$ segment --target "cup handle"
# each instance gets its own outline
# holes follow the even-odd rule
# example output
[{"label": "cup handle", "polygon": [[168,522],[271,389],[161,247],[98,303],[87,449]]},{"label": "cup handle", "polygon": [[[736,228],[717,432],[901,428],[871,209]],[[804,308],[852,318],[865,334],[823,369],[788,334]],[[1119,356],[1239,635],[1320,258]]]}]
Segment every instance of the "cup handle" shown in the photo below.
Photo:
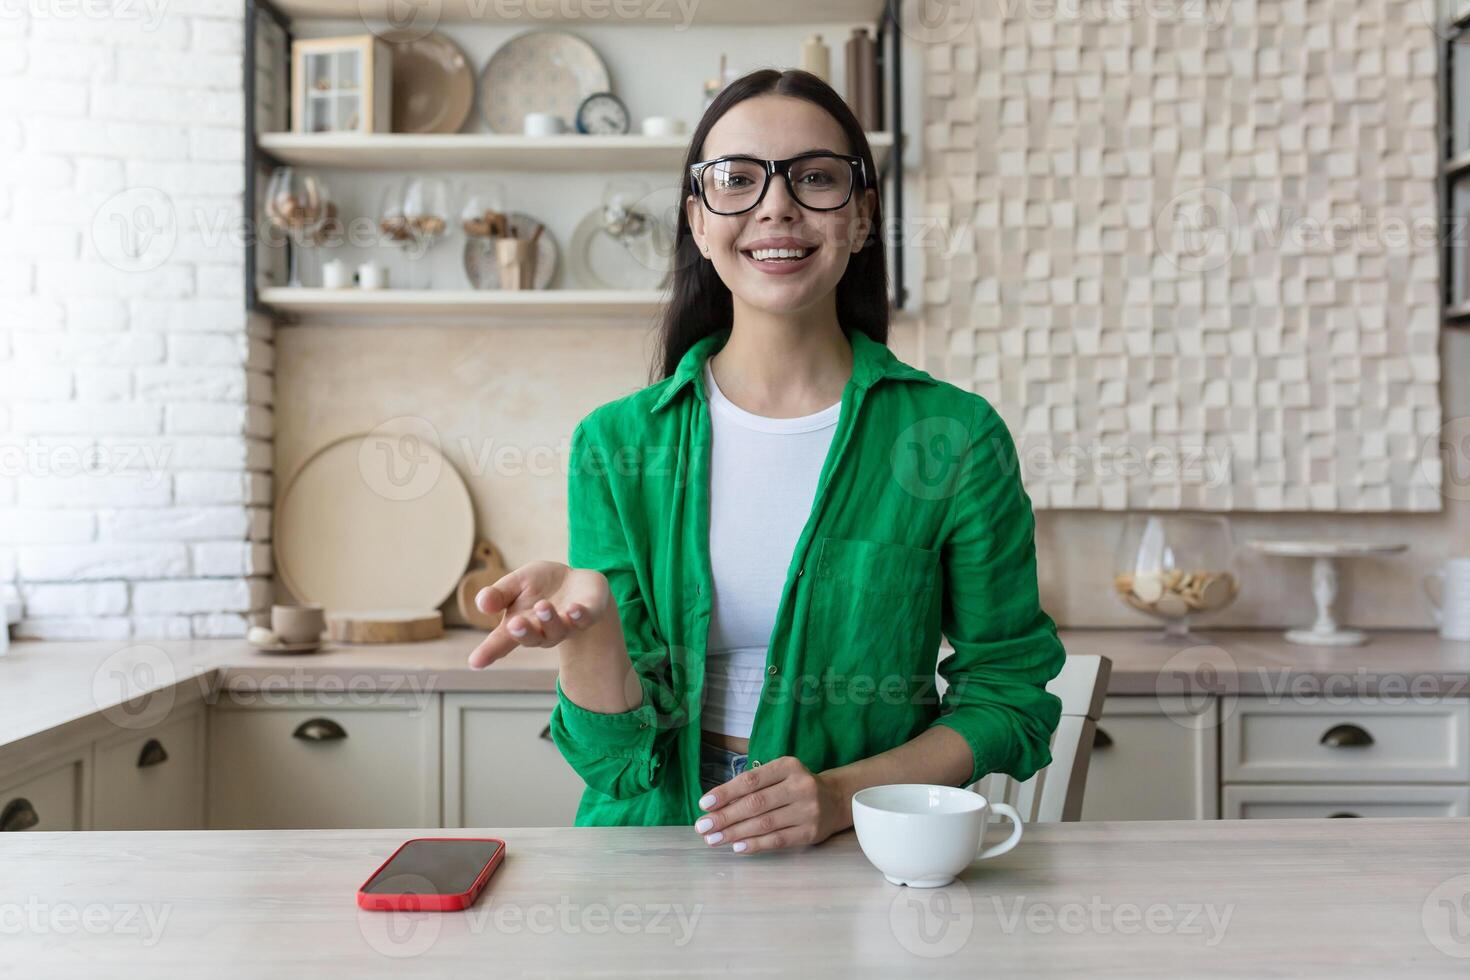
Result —
[{"label": "cup handle", "polygon": [[1005,803],[990,803],[990,808],[998,815],[1008,818],[1013,824],[1012,832],[1006,840],[989,848],[980,851],[977,859],[984,860],[1002,855],[1013,849],[1019,841],[1023,832],[1023,822],[1020,815],[1013,806]]},{"label": "cup handle", "polygon": [[1430,604],[1432,617],[1437,626],[1442,626],[1442,604],[1440,600],[1435,598],[1434,594],[1430,589],[1429,584],[1432,579],[1439,583],[1439,592],[1443,595],[1443,571],[1434,571],[1424,576],[1421,581],[1422,588]]}]

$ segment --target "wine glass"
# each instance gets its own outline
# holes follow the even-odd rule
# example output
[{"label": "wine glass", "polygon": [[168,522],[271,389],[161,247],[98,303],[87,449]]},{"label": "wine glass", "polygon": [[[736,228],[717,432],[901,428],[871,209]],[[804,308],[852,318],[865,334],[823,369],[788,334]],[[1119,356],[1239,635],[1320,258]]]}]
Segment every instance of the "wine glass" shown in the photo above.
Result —
[{"label": "wine glass", "polygon": [[[445,179],[437,177],[412,177],[404,188],[403,213],[409,233],[418,253],[412,258],[427,258],[429,251],[446,236],[448,229],[447,219],[450,212],[449,202],[450,194],[448,183]],[[432,267],[426,270],[424,288],[432,287]]]},{"label": "wine glass", "polygon": [[413,241],[404,212],[404,182],[400,180],[392,180],[386,185],[380,195],[378,227],[381,236],[380,241],[390,247],[403,250]]},{"label": "wine glass", "polygon": [[[306,244],[316,251],[324,247],[334,248],[344,243],[345,227],[340,219],[336,202],[332,200],[330,190],[324,182],[318,181],[323,204],[323,219],[320,225],[307,239]],[[321,277],[321,270],[324,260],[319,260],[317,264],[318,281]]]},{"label": "wine glass", "polygon": [[287,165],[274,170],[268,184],[265,208],[267,219],[273,226],[285,232],[295,245],[291,252],[288,287],[297,288],[302,286],[299,271],[299,252],[321,228],[326,216],[326,202],[324,190],[317,178]]},{"label": "wine glass", "polygon": [[1164,621],[1164,636],[1173,639],[1189,636],[1189,615],[1217,610],[1230,604],[1238,595],[1238,578],[1234,568],[1233,545],[1229,524],[1223,516],[1180,514],[1160,515],[1130,514],[1116,550],[1114,586],[1120,598],[1131,607]]}]

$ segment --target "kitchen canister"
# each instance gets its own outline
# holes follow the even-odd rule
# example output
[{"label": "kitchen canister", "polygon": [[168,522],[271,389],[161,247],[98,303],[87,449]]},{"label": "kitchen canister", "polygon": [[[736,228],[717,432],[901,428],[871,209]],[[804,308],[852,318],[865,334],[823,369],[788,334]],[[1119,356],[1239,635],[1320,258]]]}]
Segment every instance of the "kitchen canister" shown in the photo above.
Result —
[{"label": "kitchen canister", "polygon": [[816,76],[831,85],[830,55],[830,48],[824,43],[820,34],[812,34],[802,43],[800,68]]},{"label": "kitchen canister", "polygon": [[854,28],[845,46],[846,70],[846,100],[863,129],[868,132],[879,130],[882,124],[878,110],[878,75],[876,59],[876,45],[866,28]]},{"label": "kitchen canister", "polygon": [[359,288],[366,290],[388,289],[388,269],[380,263],[375,261],[368,261],[363,263],[358,267],[357,278]]},{"label": "kitchen canister", "polygon": [[322,263],[322,288],[337,289],[351,286],[351,277],[346,263],[340,259],[334,258]]},{"label": "kitchen canister", "polygon": [[[1451,640],[1470,640],[1470,558],[1458,557],[1447,559],[1442,568],[1424,577],[1422,584],[1432,606],[1432,615],[1442,637]],[[1432,588],[1431,583],[1437,583],[1437,588]]]}]

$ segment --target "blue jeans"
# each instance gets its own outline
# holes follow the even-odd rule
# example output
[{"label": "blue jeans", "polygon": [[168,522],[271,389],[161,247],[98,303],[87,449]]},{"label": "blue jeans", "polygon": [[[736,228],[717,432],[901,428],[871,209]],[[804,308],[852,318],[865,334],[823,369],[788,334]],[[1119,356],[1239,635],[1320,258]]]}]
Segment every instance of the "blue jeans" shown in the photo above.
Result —
[{"label": "blue jeans", "polygon": [[701,741],[700,776],[701,791],[705,792],[734,778],[747,768],[748,755],[733,752],[727,749]]}]

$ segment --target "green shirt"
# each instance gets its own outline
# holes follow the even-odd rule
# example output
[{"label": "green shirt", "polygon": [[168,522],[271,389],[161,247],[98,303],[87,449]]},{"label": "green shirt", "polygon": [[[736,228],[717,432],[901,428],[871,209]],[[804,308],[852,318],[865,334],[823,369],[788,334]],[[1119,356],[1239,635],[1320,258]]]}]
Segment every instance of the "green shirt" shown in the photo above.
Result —
[{"label": "green shirt", "polygon": [[[906,364],[861,331],[851,331],[853,366],[810,514],[792,553],[768,648],[767,673],[749,741],[749,766],[791,754],[815,773],[885,752],[940,724],[963,735],[975,758],[967,784],[997,770],[1022,781],[1051,761],[1049,740],[1060,719],[1060,701],[1044,687],[1061,669],[1065,654],[1053,621],[1039,606],[1031,503],[1022,486],[1014,443],[1001,417],[986,400]],[[711,423],[701,367],[730,335],[727,327],[693,344],[670,377],[591,411],[575,428],[570,447],[568,564],[606,575],[644,695],[641,707],[620,713],[590,712],[558,690],[549,728],[556,746],[586,783],[575,825],[657,825],[691,823],[698,817],[701,704],[712,594],[709,534]],[[937,666],[948,686],[941,700],[935,679],[941,632],[956,651]]]}]

